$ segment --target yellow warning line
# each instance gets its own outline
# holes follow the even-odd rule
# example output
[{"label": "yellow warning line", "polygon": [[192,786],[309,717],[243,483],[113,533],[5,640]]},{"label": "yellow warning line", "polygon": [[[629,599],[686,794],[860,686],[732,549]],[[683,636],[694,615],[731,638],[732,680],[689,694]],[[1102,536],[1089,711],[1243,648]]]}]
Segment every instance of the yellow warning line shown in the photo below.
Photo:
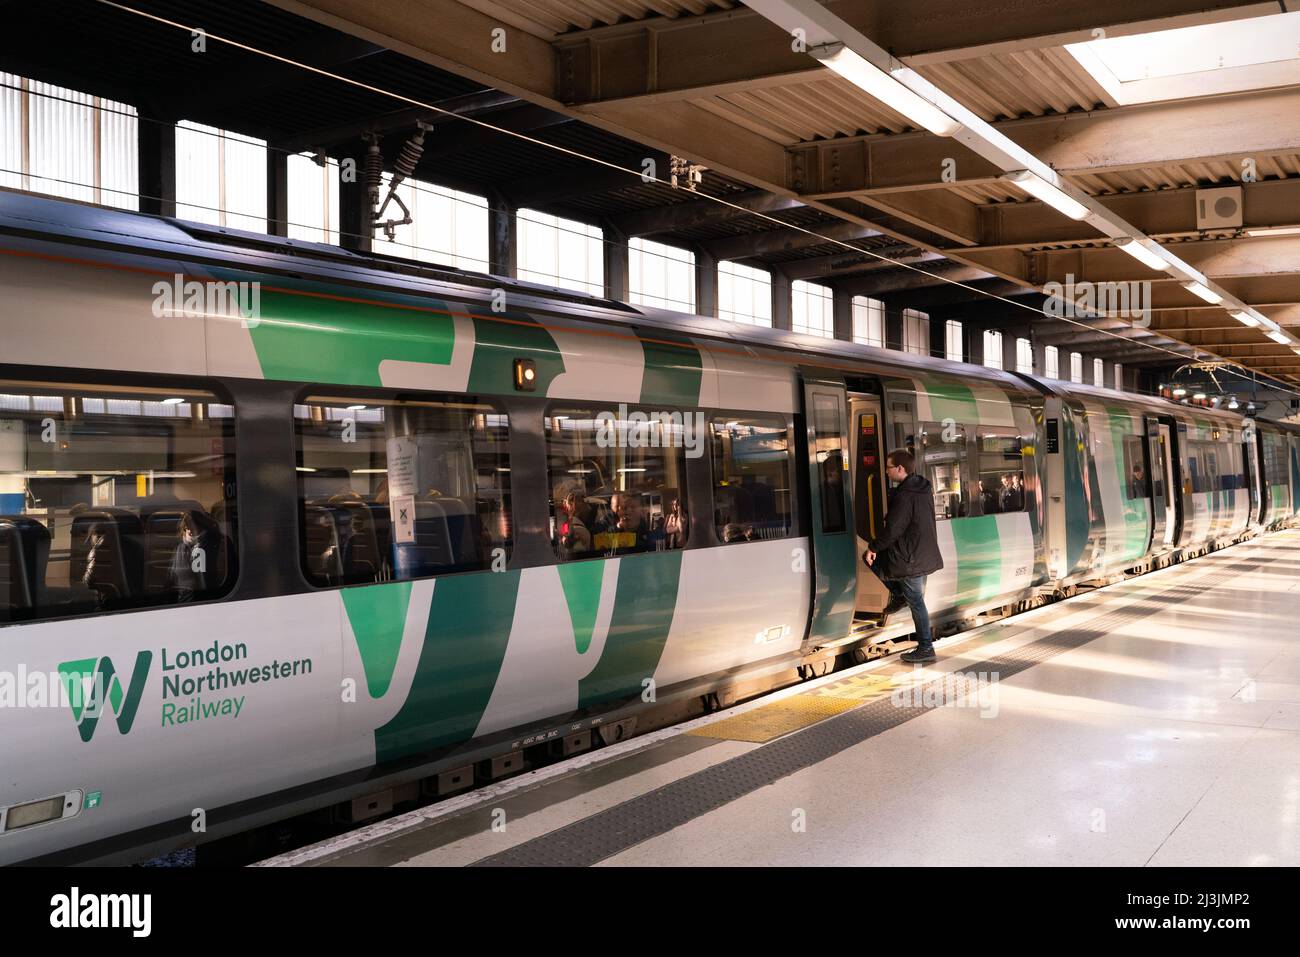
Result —
[{"label": "yellow warning line", "polygon": [[864,702],[889,694],[895,685],[892,676],[881,674],[864,674],[846,678],[828,684],[809,693],[813,695],[850,699],[856,702]]},{"label": "yellow warning line", "polygon": [[686,735],[759,743],[770,741],[785,734],[804,728],[858,706],[862,702],[854,699],[815,694],[799,694],[687,732]]}]

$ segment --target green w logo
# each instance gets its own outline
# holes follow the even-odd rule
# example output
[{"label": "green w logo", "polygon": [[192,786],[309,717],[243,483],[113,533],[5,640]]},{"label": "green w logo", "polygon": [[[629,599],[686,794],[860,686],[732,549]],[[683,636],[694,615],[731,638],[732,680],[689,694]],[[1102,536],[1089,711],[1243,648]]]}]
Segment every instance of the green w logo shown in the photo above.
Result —
[{"label": "green w logo", "polygon": [[152,651],[145,650],[138,653],[129,684],[124,691],[111,659],[107,657],[82,659],[61,664],[59,670],[81,738],[85,742],[90,742],[107,701],[116,717],[119,732],[124,735],[130,731],[142,696],[152,660]]}]

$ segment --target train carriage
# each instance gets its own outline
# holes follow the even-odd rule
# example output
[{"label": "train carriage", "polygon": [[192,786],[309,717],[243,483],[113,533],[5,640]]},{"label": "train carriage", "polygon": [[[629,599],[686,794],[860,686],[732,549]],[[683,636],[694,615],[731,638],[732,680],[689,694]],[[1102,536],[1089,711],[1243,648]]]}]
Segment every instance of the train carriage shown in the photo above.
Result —
[{"label": "train carriage", "polygon": [[[729,324],[290,241],[0,193],[0,669],[44,677],[65,702],[0,710],[0,861],[117,859],[192,841],[192,810],[205,809],[208,838],[375,793],[447,786],[513,769],[530,748],[572,746],[668,705],[789,682],[810,656],[872,640],[887,595],[859,556],[885,518],[884,455],[908,447],[932,484],[945,570],[933,576],[926,600],[940,620],[967,617],[1241,536],[1250,520],[1240,418],[902,353]],[[257,298],[233,310],[203,297],[214,287]],[[1273,483],[1287,458],[1263,454],[1261,480]]]}]

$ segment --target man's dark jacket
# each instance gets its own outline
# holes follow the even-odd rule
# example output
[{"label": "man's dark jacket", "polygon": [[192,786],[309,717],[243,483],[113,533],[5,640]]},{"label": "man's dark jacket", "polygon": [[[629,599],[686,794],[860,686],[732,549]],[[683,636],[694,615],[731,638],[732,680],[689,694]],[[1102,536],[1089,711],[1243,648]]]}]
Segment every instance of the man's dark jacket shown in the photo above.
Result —
[{"label": "man's dark jacket", "polygon": [[890,492],[884,534],[870,543],[870,548],[877,553],[875,569],[881,579],[898,579],[931,574],[944,567],[937,540],[932,486],[928,480],[919,474],[912,474]]}]

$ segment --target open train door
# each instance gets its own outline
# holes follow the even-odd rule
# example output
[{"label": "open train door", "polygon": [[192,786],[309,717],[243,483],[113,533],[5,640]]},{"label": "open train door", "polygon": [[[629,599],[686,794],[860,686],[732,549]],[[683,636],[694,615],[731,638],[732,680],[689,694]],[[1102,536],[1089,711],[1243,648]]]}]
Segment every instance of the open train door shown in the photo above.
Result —
[{"label": "open train door", "polygon": [[[848,396],[851,428],[851,477],[853,493],[853,515],[856,534],[855,551],[859,556],[867,549],[869,542],[882,533],[888,492],[885,471],[886,450],[883,445],[882,401],[879,395],[854,392]],[[868,616],[882,612],[890,600],[889,590],[870,568],[858,561],[855,610]]]},{"label": "open train door", "polygon": [[1147,465],[1152,513],[1152,528],[1150,548],[1156,552],[1173,541],[1174,530],[1172,526],[1175,519],[1170,502],[1170,486],[1169,455],[1167,435],[1169,426],[1162,426],[1158,417],[1149,415],[1145,419],[1146,425]]},{"label": "open train door", "polygon": [[847,636],[852,624],[857,583],[856,566],[861,560],[856,553],[850,492],[849,439],[849,419],[845,384],[842,377],[818,370],[804,369],[802,373],[810,510],[813,583],[810,622],[806,643],[809,647]]}]

